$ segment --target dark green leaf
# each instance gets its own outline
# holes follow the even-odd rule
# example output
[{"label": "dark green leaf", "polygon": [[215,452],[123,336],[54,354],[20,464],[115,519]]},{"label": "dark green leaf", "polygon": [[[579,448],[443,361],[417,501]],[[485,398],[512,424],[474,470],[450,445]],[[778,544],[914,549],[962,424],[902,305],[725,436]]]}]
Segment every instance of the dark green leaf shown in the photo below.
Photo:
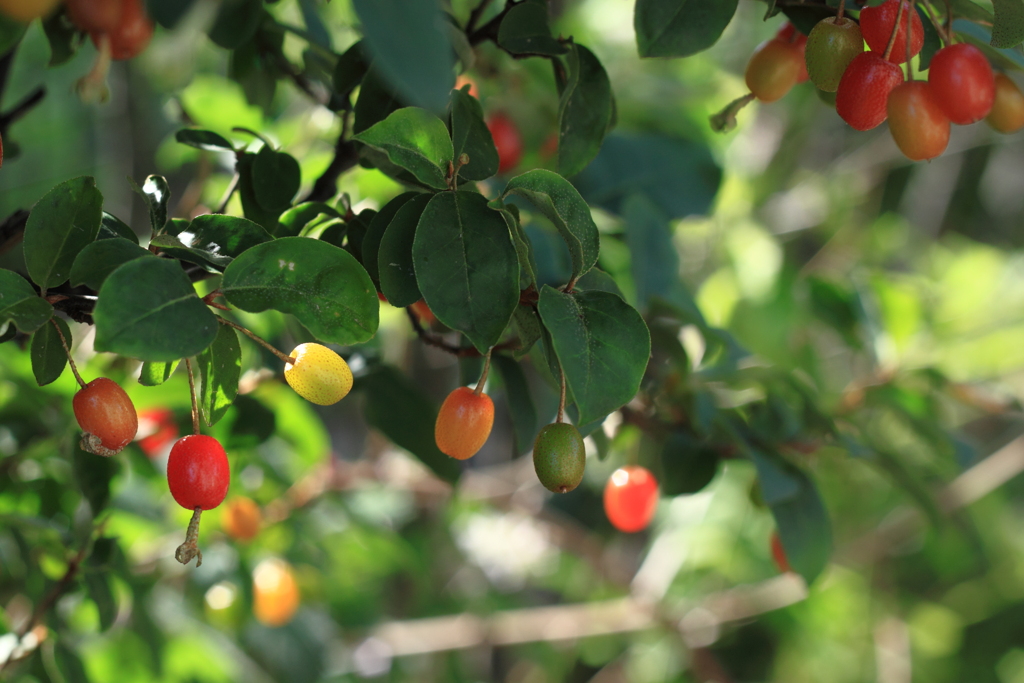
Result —
[{"label": "dark green leaf", "polygon": [[1024,0],[993,0],[994,16],[991,45],[997,48],[1011,48],[1021,43],[1024,38]]},{"label": "dark green leaf", "polygon": [[408,192],[397,196],[388,202],[372,219],[362,242],[362,263],[374,282],[379,282],[378,259],[380,244],[387,228],[399,210],[407,202],[421,193]]},{"label": "dark green leaf", "polygon": [[808,4],[788,4],[781,8],[786,17],[796,28],[800,32],[806,35],[810,33],[814,26],[823,19],[829,17],[835,17],[835,10],[827,6]]},{"label": "dark green leaf", "polygon": [[51,56],[47,66],[51,67],[58,66],[67,62],[75,55],[82,43],[81,35],[73,25],[65,12],[61,11],[56,11],[43,20],[42,24],[50,49]]},{"label": "dark green leaf", "polygon": [[531,450],[538,430],[536,410],[523,369],[519,363],[506,356],[495,354],[492,361],[503,382],[515,436],[515,452],[518,456]]},{"label": "dark green leaf", "polygon": [[271,235],[276,235],[279,228],[279,217],[282,211],[267,211],[260,203],[254,186],[253,171],[254,162],[256,155],[251,153],[244,153],[237,156],[236,163],[236,168],[239,175],[238,190],[245,217],[259,224]]},{"label": "dark green leaf", "polygon": [[157,386],[164,383],[171,375],[177,367],[181,360],[167,362],[143,362],[139,379],[139,383],[145,386]]},{"label": "dark green leaf", "polygon": [[163,230],[168,218],[168,205],[170,198],[170,188],[165,178],[158,175],[149,175],[141,188],[129,177],[128,179],[133,188],[140,196],[146,204],[149,212],[150,222],[153,232],[158,233]]},{"label": "dark green leaf", "polygon": [[53,315],[53,306],[38,295],[29,282],[20,275],[8,270],[0,269],[0,328],[10,321],[23,333],[31,333],[47,322]]},{"label": "dark green leaf", "polygon": [[223,271],[231,261],[231,258],[201,249],[188,247],[177,235],[167,234],[155,236],[150,242],[150,247],[158,249],[161,253],[186,262],[202,266],[207,272],[218,273]]},{"label": "dark green leaf", "polygon": [[556,56],[566,53],[568,49],[552,36],[549,24],[547,3],[543,0],[529,0],[512,8],[505,16],[500,25],[497,40],[498,45],[516,55],[533,55]]},{"label": "dark green leaf", "polygon": [[123,238],[131,241],[135,244],[139,243],[138,237],[132,229],[126,224],[115,216],[103,211],[100,228],[96,240],[119,238]]},{"label": "dark green leaf", "polygon": [[138,258],[153,257],[153,253],[128,240],[120,238],[98,240],[89,244],[78,254],[71,268],[69,280],[72,287],[84,284],[94,290],[99,290],[103,282],[110,273],[122,264]]},{"label": "dark green leaf", "polygon": [[70,330],[66,322],[61,318],[54,316],[51,320],[51,324],[46,324],[39,328],[32,336],[30,351],[33,373],[39,386],[43,386],[53,382],[62,374],[68,362],[67,354],[57,330],[52,323],[57,324],[70,348],[72,338]]},{"label": "dark green leaf", "polygon": [[538,314],[534,308],[526,304],[520,304],[513,315],[513,321],[519,341],[519,347],[514,350],[514,358],[519,359],[526,355],[537,341],[541,338],[543,330]]},{"label": "dark green leaf", "polygon": [[604,68],[590,50],[574,43],[567,58],[568,66],[568,79],[561,93],[558,112],[559,130],[558,153],[558,170],[563,176],[570,177],[579,173],[590,163],[599,152],[602,142],[612,123],[614,107],[610,82]]},{"label": "dark green leaf", "polygon": [[280,225],[278,232],[278,237],[304,235],[308,226],[317,224],[318,219],[322,216],[338,219],[342,218],[341,214],[331,206],[322,202],[304,202],[293,207],[284,212],[279,219]]},{"label": "dark green leaf", "polygon": [[565,374],[568,387],[579,409],[581,424],[591,423],[623,405],[635,396],[650,354],[650,335],[640,314],[616,295],[607,292],[593,291],[566,294],[545,285],[541,292],[538,309],[545,328],[550,334],[554,350]]},{"label": "dark green leaf", "polygon": [[176,132],[175,139],[180,143],[200,149],[215,151],[235,151],[231,142],[219,134],[212,131],[199,129],[183,129]]},{"label": "dark green leaf", "polygon": [[381,290],[391,305],[398,307],[409,306],[422,298],[417,282],[413,258],[413,246],[417,225],[428,203],[432,197],[428,194],[419,194],[404,204],[398,211],[388,226],[380,242],[378,257],[378,268]]},{"label": "dark green leaf", "polygon": [[391,113],[385,120],[354,136],[355,139],[385,154],[392,163],[410,172],[420,181],[435,189],[445,189],[448,166],[453,157],[452,141],[443,122],[428,111],[415,107],[407,107]]},{"label": "dark green leaf", "polygon": [[486,198],[476,193],[460,191],[436,194],[429,202],[416,229],[413,251],[416,278],[424,299],[439,320],[449,327],[463,332],[479,351],[484,352],[496,343],[505,329],[519,301],[519,267],[517,255],[506,224],[499,212],[488,207]]},{"label": "dark green leaf", "polygon": [[237,335],[233,328],[222,324],[212,344],[196,358],[202,379],[200,406],[206,425],[211,426],[220,420],[231,406],[238,392],[238,385],[241,369],[241,351]]},{"label": "dark green leaf", "polygon": [[286,152],[276,151],[265,144],[256,155],[252,167],[252,182],[256,199],[265,210],[279,213],[289,206],[299,189],[301,181],[300,167],[296,159]]},{"label": "dark green leaf", "polygon": [[27,25],[9,18],[4,14],[0,13],[0,55],[5,55],[13,49],[25,34]]},{"label": "dark green leaf", "polygon": [[85,451],[76,443],[73,450],[73,469],[75,482],[89,503],[94,517],[107,507],[110,499],[110,482],[120,467],[120,461],[116,458],[100,456]]},{"label": "dark green leaf", "polygon": [[362,80],[359,96],[354,108],[353,133],[358,134],[383,120],[393,112],[406,105],[373,69],[370,69]]},{"label": "dark green leaf", "polygon": [[367,273],[350,253],[322,241],[300,237],[284,237],[249,249],[233,261],[224,272],[221,288],[230,303],[250,313],[273,309],[292,314],[319,339],[343,345],[364,342],[373,337],[378,325],[379,303],[374,286]]},{"label": "dark green leaf", "polygon": [[460,178],[471,180],[484,180],[497,173],[499,162],[497,150],[484,120],[483,110],[478,99],[461,90],[453,90],[451,102],[451,127],[454,150],[453,159],[458,159],[463,152],[469,156],[469,163],[459,169]]},{"label": "dark green leaf", "polygon": [[595,267],[589,271],[577,281],[575,289],[583,291],[601,291],[608,292],[625,299],[621,290],[611,275]]},{"label": "dark green leaf", "polygon": [[541,169],[536,169],[511,179],[506,186],[502,198],[514,193],[526,198],[555,225],[568,247],[572,262],[572,280],[576,279],[591,269],[597,261],[600,244],[599,235],[588,205],[573,186],[557,173]]},{"label": "dark green leaf", "polygon": [[151,245],[159,248],[164,253],[182,260],[200,265],[210,272],[222,272],[232,259],[252,247],[269,241],[273,239],[261,225],[244,218],[214,214],[197,216],[191,223],[169,227],[166,234],[153,238]]},{"label": "dark green leaf", "polygon": [[738,0],[637,0],[634,15],[634,25],[640,57],[685,57],[701,52],[715,43],[731,20],[737,8]]},{"label": "dark green leaf", "polygon": [[209,31],[209,37],[217,45],[228,50],[234,50],[240,47],[254,36],[264,15],[262,0],[227,0],[220,4],[216,19]]},{"label": "dark green leaf", "polygon": [[228,411],[226,420],[221,425],[226,427],[229,435],[224,444],[229,451],[233,449],[249,449],[267,441],[274,433],[276,429],[276,414],[265,405],[250,394],[244,394],[236,397],[232,409]]},{"label": "dark green leaf", "polygon": [[439,3],[434,0],[353,0],[353,6],[362,25],[364,52],[374,61],[374,68],[382,74],[397,92],[411,103],[437,113],[444,111],[454,80],[454,56]]},{"label": "dark green leaf", "polygon": [[74,259],[85,246],[96,239],[101,221],[102,196],[96,188],[94,178],[85,176],[63,182],[42,197],[32,210],[27,222],[24,235],[24,255],[27,269],[34,282],[44,289],[59,285],[68,279]]},{"label": "dark green leaf", "polygon": [[63,678],[65,683],[89,683],[89,679],[87,675],[83,664],[78,655],[65,644],[63,639],[58,639],[54,647],[54,658],[60,673]]},{"label": "dark green leaf", "polygon": [[458,462],[441,452],[437,447],[434,435],[437,409],[409,380],[405,375],[388,366],[380,366],[358,380],[358,387],[366,391],[364,409],[367,422],[382,432],[386,437],[418,458],[443,480],[453,482],[458,480],[460,473]]},{"label": "dark green leaf", "polygon": [[101,288],[93,315],[96,327],[95,345],[96,351],[108,351],[146,361],[172,361],[195,355],[205,349],[216,336],[218,325],[213,315],[198,297],[179,263],[164,259],[135,259],[122,265],[107,277]]},{"label": "dark green leaf", "polygon": [[930,20],[926,13],[919,4],[916,9],[923,26],[924,36],[924,42],[921,51],[918,56],[919,60],[918,69],[922,71],[929,68],[930,62],[935,53],[942,47],[942,41],[934,25]]},{"label": "dark green leaf", "polygon": [[672,232],[666,215],[645,194],[635,194],[627,198],[623,206],[626,234],[626,242],[630,251],[632,273],[636,289],[636,301],[642,309],[646,307],[650,297],[666,294],[678,279],[679,257],[672,240]]},{"label": "dark green leaf", "polygon": [[346,96],[352,92],[363,80],[368,70],[368,62],[363,53],[361,41],[355,43],[350,47],[338,58],[333,72],[332,81],[335,92],[339,95]]},{"label": "dark green leaf", "polygon": [[151,19],[164,28],[170,29],[175,27],[182,18],[186,15],[196,0],[147,0],[146,5],[147,13]]},{"label": "dark green leaf", "polygon": [[113,625],[117,615],[117,605],[107,575],[101,572],[87,572],[84,576],[84,581],[91,600],[96,604],[98,611],[101,631],[105,631]]},{"label": "dark green leaf", "polygon": [[661,475],[659,479],[662,494],[671,496],[694,493],[703,489],[714,477],[717,471],[719,458],[717,453],[685,432],[674,432],[666,441],[663,448],[661,460]]},{"label": "dark green leaf", "polygon": [[519,213],[513,205],[499,209],[508,227],[516,249],[520,266],[520,278],[519,285],[521,290],[537,286],[536,267],[532,243],[527,237],[519,220]]}]

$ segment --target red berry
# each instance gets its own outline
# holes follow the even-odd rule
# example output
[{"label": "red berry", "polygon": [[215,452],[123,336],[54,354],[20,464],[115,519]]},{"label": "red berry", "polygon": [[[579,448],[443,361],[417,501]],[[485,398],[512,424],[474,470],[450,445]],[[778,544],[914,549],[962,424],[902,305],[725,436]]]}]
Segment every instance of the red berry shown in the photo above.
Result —
[{"label": "red berry", "polygon": [[491,134],[499,157],[499,164],[498,173],[503,174],[515,168],[518,164],[522,155],[523,145],[519,130],[513,121],[502,113],[496,113],[489,118],[486,123]]},{"label": "red berry", "polygon": [[921,81],[908,81],[896,87],[890,94],[887,107],[890,131],[895,142],[905,156],[914,161],[931,159],[940,155],[947,148],[950,132],[950,122],[936,100],[928,83]]},{"label": "red berry", "polygon": [[773,532],[770,543],[772,555],[780,571],[787,573],[792,571],[790,565],[780,538],[777,532]]},{"label": "red berry", "polygon": [[133,403],[124,390],[110,379],[101,377],[89,382],[86,386],[76,393],[73,399],[73,411],[80,426],[85,433],[80,443],[83,450],[99,455],[108,456],[116,454],[133,440],[138,428],[138,417]]},{"label": "red berry", "polygon": [[1005,133],[1012,133],[1024,127],[1024,94],[1012,79],[1002,73],[996,73],[995,78],[995,97],[992,109],[987,118],[989,125],[998,132]]},{"label": "red berry", "polygon": [[99,47],[101,37],[105,32],[110,41],[112,60],[126,60],[134,57],[143,51],[148,44],[152,36],[154,28],[153,24],[146,14],[143,4],[143,0],[123,0],[119,23],[110,31],[95,31],[90,34],[95,45]]},{"label": "red berry", "polygon": [[[865,7],[860,14],[860,25],[863,36],[871,51],[884,54],[889,43],[899,11],[899,0],[888,0],[881,5],[874,7]],[[911,25],[911,56],[915,56],[921,51],[924,41],[923,25],[912,3],[907,0],[903,0],[903,13],[900,17],[900,24],[896,32],[896,38],[888,59],[895,64],[905,63],[907,53],[906,30],[907,17],[909,12]]]},{"label": "red berry", "polygon": [[435,441],[440,450],[451,457],[461,460],[467,459],[477,453],[486,441],[492,429],[494,416],[493,400],[487,395],[482,393],[478,394],[468,387],[459,387],[450,393],[440,408],[435,425]]},{"label": "red berry", "polygon": [[965,125],[978,121],[986,117],[991,110],[995,96],[995,85],[993,73],[987,58],[974,46],[962,43],[943,48],[936,52],[929,66],[928,80],[938,104],[954,124]]},{"label": "red berry", "polygon": [[614,471],[606,485],[603,498],[606,515],[613,526],[622,532],[633,533],[645,529],[653,518],[658,502],[658,482],[650,471],[640,466],[627,466]]},{"label": "red berry", "polygon": [[207,510],[215,508],[224,500],[230,481],[230,473],[227,457],[223,448],[215,438],[204,435],[190,435],[179,439],[172,448],[167,465],[167,475],[170,491],[175,500],[184,508],[192,510],[198,507]]},{"label": "red berry", "polygon": [[805,68],[803,54],[795,44],[772,39],[759,46],[752,55],[748,63],[745,75],[745,81],[752,94],[760,101],[768,103],[776,101],[785,95],[797,82],[802,70]]},{"label": "red berry", "polygon": [[145,435],[138,439],[138,445],[148,457],[152,458],[160,455],[168,445],[174,441],[179,436],[179,430],[172,411],[165,409],[150,409],[139,413],[139,429]]},{"label": "red berry", "polygon": [[836,109],[841,118],[854,128],[861,131],[869,130],[881,124],[887,118],[887,102],[891,91],[904,81],[901,69],[895,64],[885,60],[876,52],[864,52],[853,59],[841,78],[836,95]]}]

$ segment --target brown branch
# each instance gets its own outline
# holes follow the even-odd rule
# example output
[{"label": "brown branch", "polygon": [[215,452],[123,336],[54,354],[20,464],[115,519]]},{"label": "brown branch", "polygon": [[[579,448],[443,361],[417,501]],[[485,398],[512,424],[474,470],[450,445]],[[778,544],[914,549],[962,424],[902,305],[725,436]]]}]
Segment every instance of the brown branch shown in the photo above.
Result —
[{"label": "brown branch", "polygon": [[[416,334],[425,344],[433,346],[458,357],[481,357],[485,355],[474,347],[462,347],[446,342],[440,337],[426,330],[420,322],[417,315],[412,310],[410,306],[405,309]],[[519,340],[514,339],[494,346],[490,351],[514,351],[521,347]]]},{"label": "brown branch", "polygon": [[334,156],[328,166],[315,182],[309,194],[301,201],[327,201],[337,193],[337,183],[340,176],[357,165],[359,157],[356,144],[352,141],[347,139],[349,131],[349,118],[346,112],[341,112],[342,128],[335,144]]},{"label": "brown branch", "polygon": [[29,215],[29,211],[22,209],[18,209],[0,223],[0,254],[4,253],[18,244],[22,239]]}]

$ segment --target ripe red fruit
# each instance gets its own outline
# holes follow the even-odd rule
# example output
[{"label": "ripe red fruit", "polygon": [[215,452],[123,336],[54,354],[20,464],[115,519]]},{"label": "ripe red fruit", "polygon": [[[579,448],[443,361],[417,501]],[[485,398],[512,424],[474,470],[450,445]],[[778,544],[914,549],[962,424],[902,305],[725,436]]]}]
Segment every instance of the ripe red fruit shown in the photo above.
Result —
[{"label": "ripe red fruit", "polygon": [[74,25],[80,30],[90,33],[107,33],[115,30],[120,20],[122,13],[123,0],[66,0],[66,4],[68,15]]},{"label": "ripe red fruit", "polygon": [[860,26],[863,36],[871,51],[884,54],[889,42],[899,11],[899,1],[903,2],[904,8],[896,34],[896,38],[888,59],[893,63],[900,64],[905,63],[907,53],[906,30],[907,13],[910,13],[911,29],[911,56],[915,56],[921,51],[924,41],[924,32],[922,23],[912,3],[907,0],[889,0],[875,7],[865,7],[860,14]]},{"label": "ripe red fruit", "polygon": [[777,532],[773,532],[770,543],[772,555],[780,571],[787,573],[792,571],[790,565],[780,538]]},{"label": "ripe red fruit", "polygon": [[190,510],[198,508],[205,510],[216,508],[223,501],[228,489],[230,478],[229,464],[224,449],[215,438],[204,435],[189,435],[178,440],[173,447],[169,456],[167,467],[167,475],[170,491],[175,500],[183,507]]},{"label": "ripe red fruit", "polygon": [[890,94],[887,106],[890,131],[898,147],[908,158],[915,161],[931,159],[940,155],[946,149],[950,134],[950,122],[936,100],[928,83],[921,81],[908,81],[896,87]]},{"label": "ripe red fruit", "polygon": [[168,445],[174,441],[179,436],[179,430],[172,411],[165,409],[151,409],[143,411],[139,414],[139,429],[145,435],[138,439],[138,445],[148,457],[152,458],[160,455]]},{"label": "ripe red fruit", "polygon": [[658,482],[652,473],[644,467],[631,465],[616,470],[609,479],[606,485],[603,498],[605,513],[612,525],[619,530],[628,533],[639,532],[648,526],[655,513],[658,501]]},{"label": "ripe red fruit", "polygon": [[986,57],[974,46],[963,43],[943,48],[936,52],[930,64],[928,78],[933,93],[939,105],[953,123],[964,125],[978,121],[986,117],[992,108],[995,96],[995,84],[992,69]]},{"label": "ripe red fruit", "polygon": [[890,92],[904,81],[901,69],[896,64],[885,60],[877,52],[864,52],[853,59],[841,78],[836,95],[836,109],[841,118],[854,128],[861,131],[869,130],[881,124],[887,118],[887,103]]},{"label": "ripe red fruit", "polygon": [[987,118],[989,125],[998,132],[1005,133],[1012,133],[1024,127],[1024,94],[1012,79],[1002,73],[996,73],[995,78],[995,96],[992,108]]},{"label": "ripe red fruit", "polygon": [[105,32],[109,39],[112,59],[117,60],[126,60],[134,57],[143,51],[148,44],[153,34],[154,26],[146,14],[143,4],[143,0],[123,0],[119,21],[114,28],[108,31],[95,31],[90,34],[95,46],[100,47],[100,38]]},{"label": "ripe red fruit", "polygon": [[523,149],[523,143],[518,128],[512,120],[502,113],[495,113],[487,119],[487,126],[492,136],[499,158],[498,174],[503,174],[515,168],[519,163]]},{"label": "ripe red fruit", "polygon": [[89,382],[86,386],[76,393],[73,399],[73,411],[80,426],[85,433],[80,441],[82,449],[98,455],[109,456],[116,454],[133,440],[138,428],[138,417],[133,403],[124,390],[110,379],[101,377]]},{"label": "ripe red fruit", "polygon": [[459,387],[450,393],[440,408],[435,425],[435,440],[439,449],[451,457],[461,460],[467,459],[477,453],[486,441],[492,429],[494,416],[494,408],[492,399],[484,393],[478,394],[468,387]]},{"label": "ripe red fruit", "polygon": [[747,86],[758,100],[768,103],[776,101],[785,95],[796,84],[805,63],[801,51],[794,44],[772,39],[759,46],[752,55],[748,63],[745,75],[745,81]]}]

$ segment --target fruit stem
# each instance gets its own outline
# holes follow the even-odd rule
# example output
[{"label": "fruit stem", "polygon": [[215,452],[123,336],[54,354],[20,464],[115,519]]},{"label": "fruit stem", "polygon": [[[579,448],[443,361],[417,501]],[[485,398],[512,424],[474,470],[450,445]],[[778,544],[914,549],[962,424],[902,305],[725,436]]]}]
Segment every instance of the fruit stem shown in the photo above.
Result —
[{"label": "fruit stem", "polygon": [[266,348],[282,361],[289,364],[294,364],[296,359],[285,354],[246,328],[238,324],[216,315],[219,323],[229,326],[241,332]]},{"label": "fruit stem", "polygon": [[845,6],[845,0],[840,0],[840,2],[837,13],[837,20],[842,20],[844,16]]},{"label": "fruit stem", "polygon": [[560,396],[558,410],[556,418],[556,423],[562,423],[564,420],[564,412],[566,400],[566,380],[564,370],[559,366],[560,374]]},{"label": "fruit stem", "polygon": [[906,81],[913,81],[913,76],[911,60],[912,59],[911,50],[911,42],[910,38],[912,29],[911,24],[912,13],[907,11],[906,32],[907,38],[905,42],[906,54]]},{"label": "fruit stem", "polygon": [[[904,0],[900,0],[897,13],[892,32],[885,51],[884,50],[883,58],[888,61],[893,49],[898,31],[899,25],[903,16],[905,4]],[[910,35],[905,36],[909,45],[910,40]]]},{"label": "fruit stem", "polygon": [[74,375],[81,388],[85,388],[86,384],[81,376],[73,359],[66,340],[57,322],[52,318],[49,320],[56,330],[66,354],[71,368]]},{"label": "fruit stem", "polygon": [[474,392],[478,396],[482,394],[489,372],[493,347],[490,347],[485,356],[483,369]]},{"label": "fruit stem", "polygon": [[193,372],[190,358],[185,358],[185,362],[188,376],[192,409],[191,416],[192,414],[193,431],[195,435],[200,435],[199,413]]},{"label": "fruit stem", "polygon": [[197,542],[202,508],[197,506],[194,511],[188,526],[186,536],[185,542],[178,547],[175,552],[175,559],[186,566],[193,558],[197,558],[196,568],[202,565],[202,554],[198,547]]}]

